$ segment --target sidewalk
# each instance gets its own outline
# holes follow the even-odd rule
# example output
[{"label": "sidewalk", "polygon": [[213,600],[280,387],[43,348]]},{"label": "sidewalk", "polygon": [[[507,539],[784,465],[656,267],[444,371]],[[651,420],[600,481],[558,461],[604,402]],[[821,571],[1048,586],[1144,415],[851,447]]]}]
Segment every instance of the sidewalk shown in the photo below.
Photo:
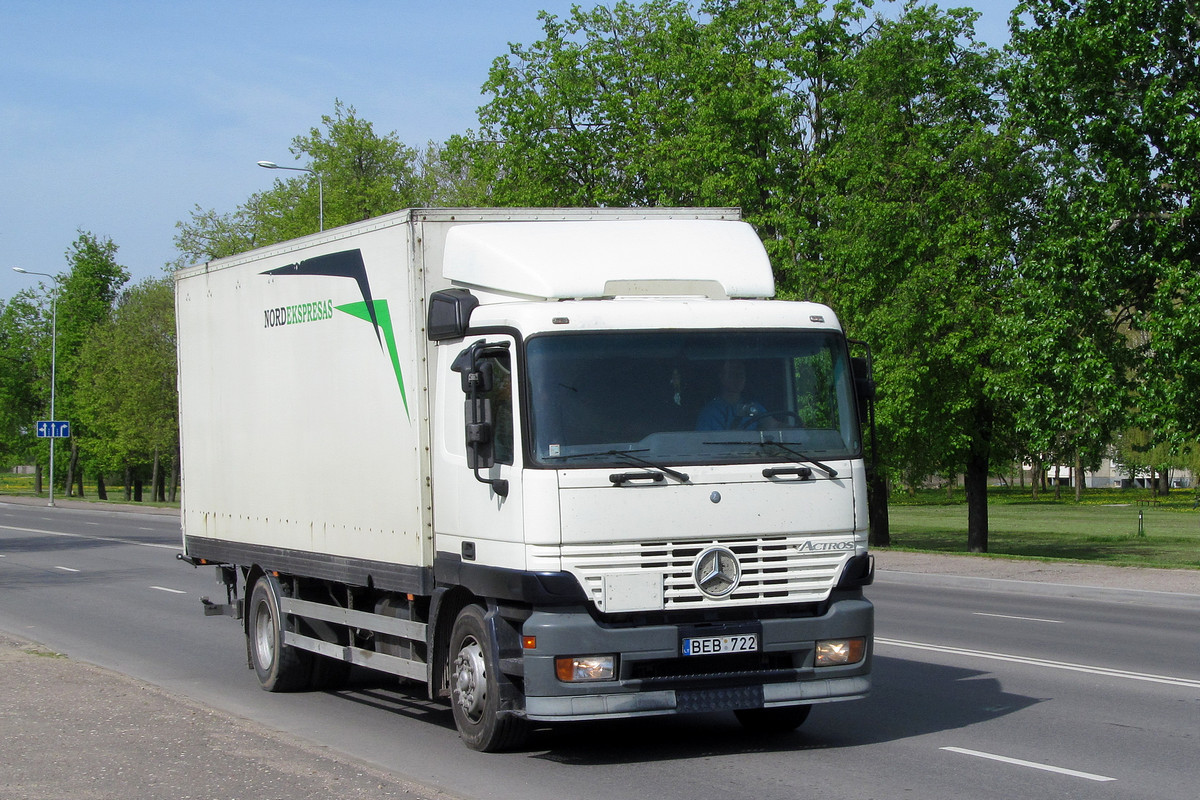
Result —
[{"label": "sidewalk", "polygon": [[231,798],[286,798],[290,800],[327,800],[331,798],[407,798],[411,800],[436,800],[449,796],[402,780],[386,772],[343,757],[248,721],[201,705],[120,674],[60,656],[40,646],[0,632],[0,800],[87,800],[98,798],[129,800],[227,800]]}]

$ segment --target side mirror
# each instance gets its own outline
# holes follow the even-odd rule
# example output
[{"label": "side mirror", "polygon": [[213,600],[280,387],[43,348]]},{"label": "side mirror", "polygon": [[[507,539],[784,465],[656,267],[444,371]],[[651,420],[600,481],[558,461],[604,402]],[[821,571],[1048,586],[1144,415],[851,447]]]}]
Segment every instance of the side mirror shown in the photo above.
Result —
[{"label": "side mirror", "polygon": [[498,496],[507,497],[509,485],[508,480],[483,478],[480,474],[480,469],[489,469],[495,464],[494,447],[495,432],[493,403],[490,398],[481,396],[494,388],[494,362],[482,355],[487,344],[479,340],[461,352],[450,366],[453,371],[460,373],[462,390],[467,397],[465,404],[465,441],[468,467],[472,469],[478,482],[489,484]]},{"label": "side mirror", "polygon": [[494,437],[493,407],[490,399],[466,399],[465,428],[468,466],[475,470],[491,468],[495,463],[493,447]]},{"label": "side mirror", "polygon": [[873,377],[871,359],[864,357],[851,357],[851,363],[852,371],[857,391],[861,397],[867,400],[874,400],[876,392],[876,385]]},{"label": "side mirror", "polygon": [[427,336],[432,341],[442,341],[463,337],[469,327],[471,314],[480,302],[467,289],[453,288],[435,292],[429,297],[427,320]]},{"label": "side mirror", "polygon": [[493,362],[486,360],[475,362],[461,372],[461,383],[462,391],[469,396],[474,392],[485,393],[492,391],[494,384],[494,367]]}]

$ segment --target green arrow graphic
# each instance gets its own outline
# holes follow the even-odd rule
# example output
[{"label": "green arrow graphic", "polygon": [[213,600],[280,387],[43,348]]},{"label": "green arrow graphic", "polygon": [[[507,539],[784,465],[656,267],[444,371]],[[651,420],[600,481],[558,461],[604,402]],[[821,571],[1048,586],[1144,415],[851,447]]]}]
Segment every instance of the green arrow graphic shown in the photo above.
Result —
[{"label": "green arrow graphic", "polygon": [[386,300],[375,300],[367,302],[359,302],[338,306],[337,310],[372,324],[381,332],[391,361],[406,413],[409,417],[409,409],[390,312]]}]

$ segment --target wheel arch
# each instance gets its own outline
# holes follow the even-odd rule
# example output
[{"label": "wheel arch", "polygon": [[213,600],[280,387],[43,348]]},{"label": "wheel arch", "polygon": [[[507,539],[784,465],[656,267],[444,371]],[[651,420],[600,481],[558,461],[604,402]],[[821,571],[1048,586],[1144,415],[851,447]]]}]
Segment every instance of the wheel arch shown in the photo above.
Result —
[{"label": "wheel arch", "polygon": [[427,639],[428,665],[428,690],[430,699],[450,696],[450,675],[448,653],[453,625],[463,609],[471,605],[477,605],[486,612],[489,603],[461,586],[436,590],[432,598]]}]

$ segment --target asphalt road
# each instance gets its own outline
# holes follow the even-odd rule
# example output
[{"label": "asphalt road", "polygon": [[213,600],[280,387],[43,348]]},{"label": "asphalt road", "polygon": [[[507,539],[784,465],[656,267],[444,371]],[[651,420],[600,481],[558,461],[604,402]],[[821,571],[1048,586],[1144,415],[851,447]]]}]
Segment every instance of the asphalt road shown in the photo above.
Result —
[{"label": "asphalt road", "polygon": [[[222,595],[210,569],[197,570],[176,560],[179,521],[175,517],[13,505],[0,502],[0,629],[80,660],[105,667],[181,696],[188,707],[232,713],[227,724],[281,732],[299,745],[453,797],[559,800],[565,797],[748,798],[766,800],[835,794],[861,798],[1173,798],[1194,796],[1200,773],[1200,596],[1112,590],[1069,591],[1049,585],[882,572],[868,594],[878,608],[874,693],[865,701],[818,706],[800,732],[777,738],[748,737],[729,714],[575,725],[537,731],[527,750],[492,756],[469,751],[460,744],[448,709],[388,680],[367,679],[341,692],[274,695],[262,692],[245,663],[244,641],[234,620],[203,617],[198,597]],[[214,776],[229,768],[218,749],[209,768]]]}]

